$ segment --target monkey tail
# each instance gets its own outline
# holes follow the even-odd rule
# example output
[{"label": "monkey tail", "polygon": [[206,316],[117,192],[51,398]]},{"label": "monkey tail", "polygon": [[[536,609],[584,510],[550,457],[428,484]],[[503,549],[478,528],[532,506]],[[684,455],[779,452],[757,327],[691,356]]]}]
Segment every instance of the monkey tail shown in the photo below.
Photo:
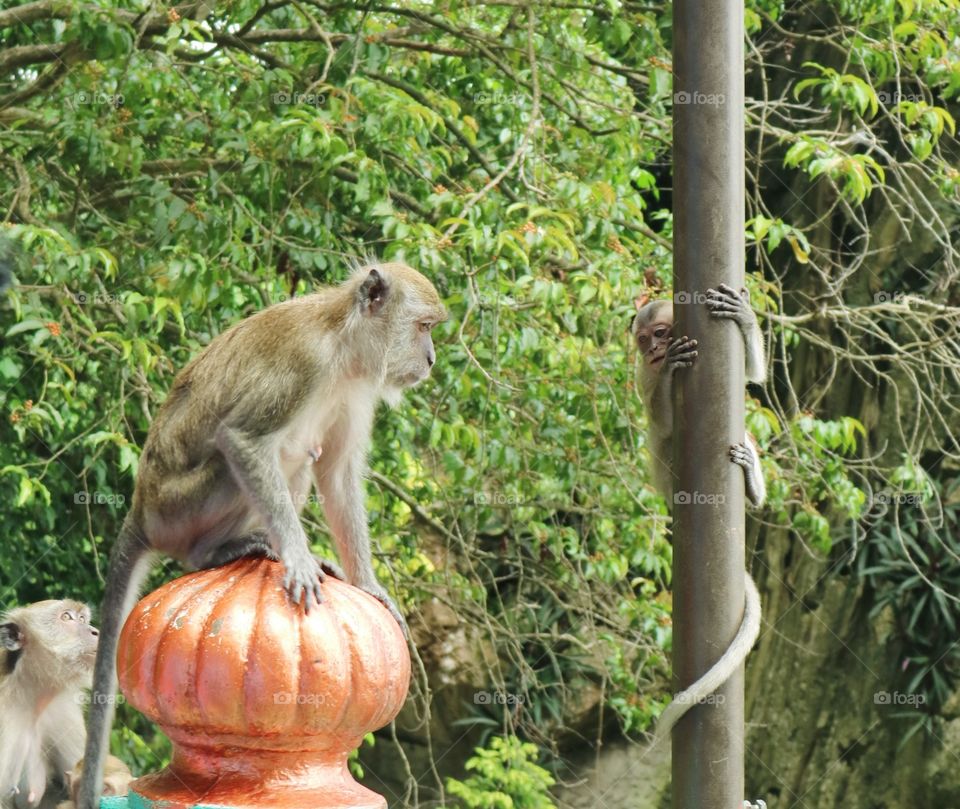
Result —
[{"label": "monkey tail", "polygon": [[761,605],[759,593],[751,576],[745,572],[745,603],[743,619],[736,635],[719,660],[699,679],[684,690],[678,693],[660,716],[655,731],[655,743],[668,736],[675,723],[691,709],[719,688],[743,662],[758,637],[760,628]]},{"label": "monkey tail", "polygon": [[82,777],[77,798],[78,809],[98,809],[102,788],[104,769],[109,746],[110,731],[115,710],[115,697],[117,688],[116,659],[120,631],[132,608],[138,592],[149,570],[151,550],[146,540],[134,526],[134,522],[128,514],[111,553],[100,617],[100,633],[95,664]]}]

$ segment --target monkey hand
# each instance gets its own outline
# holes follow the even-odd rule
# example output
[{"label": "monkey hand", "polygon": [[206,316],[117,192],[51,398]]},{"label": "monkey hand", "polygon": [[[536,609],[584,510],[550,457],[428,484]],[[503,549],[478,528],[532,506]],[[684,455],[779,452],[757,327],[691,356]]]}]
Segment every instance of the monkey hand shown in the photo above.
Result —
[{"label": "monkey hand", "polygon": [[753,327],[756,317],[751,307],[748,291],[743,287],[739,293],[727,284],[720,284],[717,289],[707,289],[707,303],[712,317],[734,320],[740,328],[745,330]]},{"label": "monkey hand", "polygon": [[386,591],[380,584],[375,582],[369,585],[357,585],[357,587],[375,598],[382,603],[397,621],[401,628],[405,638],[409,640],[409,630],[405,619],[396,604]]},{"label": "monkey hand", "polygon": [[286,547],[280,555],[284,570],[283,585],[294,604],[302,605],[307,613],[314,602],[318,605],[324,602],[320,584],[327,578],[323,562],[310,553],[305,537],[303,543],[296,543],[293,549]]},{"label": "monkey hand", "polygon": [[697,347],[698,341],[685,336],[673,339],[667,349],[664,361],[667,367],[668,371],[672,372],[680,368],[691,367],[698,356]]}]

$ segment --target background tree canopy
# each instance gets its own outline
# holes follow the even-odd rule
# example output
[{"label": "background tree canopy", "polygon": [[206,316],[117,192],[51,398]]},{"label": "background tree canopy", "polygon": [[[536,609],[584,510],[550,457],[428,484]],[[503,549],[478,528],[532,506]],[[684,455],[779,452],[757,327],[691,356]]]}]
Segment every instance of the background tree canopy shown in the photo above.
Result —
[{"label": "background tree canopy", "polygon": [[[410,619],[421,656],[408,709],[364,759],[373,787],[390,791],[391,805],[547,806],[546,789],[586,772],[577,751],[639,737],[668,699],[670,517],[649,481],[628,325],[635,297],[669,295],[671,265],[671,8],[657,3],[553,1],[342,3],[288,0],[181,3],[39,0],[0,6],[0,190],[6,233],[22,246],[16,285],[2,311],[0,461],[2,605],[66,595],[99,602],[106,553],[125,510],[146,428],[178,368],[226,326],[257,309],[344,277],[349,256],[404,259],[434,279],[453,315],[437,334],[439,359],[432,380],[378,418],[368,499],[382,570]],[[765,628],[748,676],[750,796],[800,806],[894,806],[907,789],[918,803],[948,805],[960,796],[957,610],[960,576],[958,454],[960,174],[954,120],[960,88],[960,7],[955,0],[848,0],[802,4],[750,0],[747,4],[747,277],[771,347],[772,382],[749,393],[749,426],[762,444],[771,500],[749,527],[751,565],[765,593]],[[141,770],[161,767],[166,743],[130,711],[117,724],[114,749]],[[308,531],[324,545],[322,512],[310,510]]]}]

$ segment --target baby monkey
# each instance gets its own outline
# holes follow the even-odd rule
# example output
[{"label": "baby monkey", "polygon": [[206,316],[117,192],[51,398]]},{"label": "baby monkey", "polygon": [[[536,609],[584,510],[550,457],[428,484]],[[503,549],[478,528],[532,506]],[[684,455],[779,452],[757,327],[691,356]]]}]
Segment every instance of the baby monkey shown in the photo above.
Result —
[{"label": "baby monkey", "polygon": [[[692,366],[698,355],[697,341],[686,336],[672,337],[674,319],[672,301],[658,300],[638,307],[631,329],[642,357],[641,378],[641,395],[646,409],[649,426],[649,447],[653,460],[652,475],[655,486],[667,499],[669,505],[673,505],[674,477],[671,470],[673,420],[672,407],[672,391],[673,377],[677,370]],[[744,338],[747,382],[762,383],[766,380],[766,371],[762,334],[745,289],[738,293],[727,284],[720,284],[718,289],[707,290],[707,307],[715,318],[732,320],[738,327]],[[766,494],[758,452],[751,436],[746,433],[743,442],[732,445],[729,450],[730,460],[744,469],[745,495],[756,509],[762,505]]]},{"label": "baby monkey", "polygon": [[[641,396],[647,411],[653,482],[664,495],[670,508],[674,505],[674,476],[671,469],[673,424],[672,387],[674,374],[680,369],[691,367],[698,357],[697,341],[686,336],[673,336],[674,319],[672,301],[662,300],[638,305],[631,329],[642,358],[641,375]],[[660,716],[656,730],[657,737],[662,739],[687,711],[721,686],[742,663],[759,635],[761,606],[758,592],[750,575],[745,573],[745,605],[743,621],[733,641],[718,661],[699,679],[675,697]],[[712,317],[734,321],[743,336],[746,362],[746,379],[751,382],[762,383],[766,377],[763,339],[746,290],[737,291],[724,283],[708,291],[706,304]],[[746,432],[743,441],[732,445],[729,450],[730,461],[743,468],[746,496],[755,508],[762,506],[766,492],[757,448],[751,436]]]}]

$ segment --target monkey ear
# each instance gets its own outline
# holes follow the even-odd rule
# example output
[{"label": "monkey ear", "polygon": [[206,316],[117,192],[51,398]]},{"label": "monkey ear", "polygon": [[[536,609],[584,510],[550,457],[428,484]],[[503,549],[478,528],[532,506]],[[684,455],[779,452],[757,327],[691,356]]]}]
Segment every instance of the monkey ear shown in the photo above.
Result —
[{"label": "monkey ear", "polygon": [[635,308],[638,312],[648,303],[650,299],[649,295],[645,294],[634,298],[634,302]]},{"label": "monkey ear", "polygon": [[375,315],[381,311],[387,298],[388,288],[386,281],[377,269],[371,269],[361,285],[359,291],[361,306],[364,314]]},{"label": "monkey ear", "polygon": [[18,651],[23,648],[25,638],[23,633],[18,624],[11,622],[0,624],[0,648],[10,651]]}]

